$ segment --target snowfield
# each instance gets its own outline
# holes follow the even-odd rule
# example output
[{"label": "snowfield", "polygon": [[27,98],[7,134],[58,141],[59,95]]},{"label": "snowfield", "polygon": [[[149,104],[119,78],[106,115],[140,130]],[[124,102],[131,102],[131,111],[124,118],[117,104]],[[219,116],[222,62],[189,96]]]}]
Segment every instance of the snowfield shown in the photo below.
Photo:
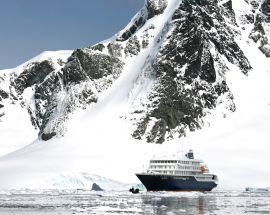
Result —
[{"label": "snowfield", "polygon": [[[145,82],[140,82],[138,78],[144,75],[141,70],[145,57],[154,58],[157,53],[157,44],[168,19],[173,15],[173,8],[180,4],[182,0],[168,0],[169,4],[163,14],[153,18],[150,23],[139,30],[138,35],[146,29],[153,21],[155,25],[153,43],[148,48],[141,52],[137,58],[127,61],[123,73],[113,86],[101,94],[98,103],[92,104],[85,110],[78,110],[72,114],[67,125],[67,134],[61,138],[55,138],[46,142],[35,140],[37,133],[28,121],[26,111],[18,107],[10,106],[12,115],[3,117],[9,118],[3,124],[0,120],[0,155],[4,155],[0,160],[0,188],[5,189],[32,188],[91,188],[91,184],[95,182],[109,190],[127,188],[127,184],[140,183],[134,174],[146,169],[149,159],[155,155],[164,155],[169,156],[175,154],[183,156],[182,150],[193,149],[196,157],[204,160],[209,167],[210,172],[217,174],[219,178],[219,184],[217,189],[243,189],[247,187],[270,187],[270,171],[267,165],[270,164],[270,84],[270,60],[263,55],[252,41],[247,38],[244,31],[237,42],[248,58],[253,68],[249,74],[245,75],[235,66],[229,63],[230,71],[226,75],[230,87],[235,97],[237,111],[220,120],[220,116],[223,112],[217,108],[208,118],[209,125],[194,133],[190,133],[184,138],[168,141],[161,145],[157,144],[151,144],[136,140],[130,135],[133,128],[125,118],[138,95],[143,99],[146,92],[150,89],[152,76],[147,76]],[[55,56],[52,59],[67,58],[72,52],[45,52],[45,58]],[[90,181],[85,178],[84,174],[95,175]],[[45,59],[43,54],[36,59]],[[14,72],[14,70],[6,70],[2,72]],[[239,8],[238,4],[234,7]]]}]

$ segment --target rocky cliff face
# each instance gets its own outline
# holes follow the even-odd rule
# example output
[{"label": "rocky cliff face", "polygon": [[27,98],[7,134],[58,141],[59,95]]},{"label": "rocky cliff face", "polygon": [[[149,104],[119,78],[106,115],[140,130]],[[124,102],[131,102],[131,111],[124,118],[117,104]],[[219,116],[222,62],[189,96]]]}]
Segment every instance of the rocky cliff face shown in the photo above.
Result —
[{"label": "rocky cliff face", "polygon": [[187,132],[199,130],[205,123],[205,117],[218,107],[222,107],[224,116],[230,112],[234,112],[237,108],[234,102],[234,96],[226,79],[226,72],[235,64],[243,74],[248,75],[252,68],[246,56],[237,43],[237,39],[243,38],[248,42],[256,44],[265,57],[270,57],[270,0],[241,0],[241,7],[234,7],[234,2],[227,0],[146,0],[144,7],[138,12],[129,25],[114,37],[103,43],[76,50],[70,55],[63,57],[53,57],[47,56],[32,62],[12,71],[0,73],[0,119],[4,120],[4,116],[7,111],[6,104],[18,105],[28,110],[30,120],[35,128],[39,130],[39,139],[46,140],[64,135],[66,131],[66,123],[72,113],[79,108],[84,109],[91,104],[98,103],[101,94],[112,87],[115,82],[123,73],[136,65],[138,71],[133,90],[144,89],[144,95],[138,94],[133,98],[128,113],[123,113],[133,126],[132,136],[137,139],[145,140],[149,142],[162,143],[167,140],[184,136]]},{"label": "rocky cliff face", "polygon": [[[172,31],[165,37],[166,43],[160,49],[155,62],[155,73],[157,79],[148,98],[147,104],[152,107],[140,112],[140,124],[133,134],[134,137],[140,139],[146,135],[147,141],[161,143],[168,139],[173,138],[175,133],[179,136],[184,136],[187,130],[195,131],[203,125],[203,118],[209,110],[213,109],[219,104],[224,102],[229,104],[227,108],[231,111],[235,111],[235,106],[233,100],[233,96],[226,82],[226,61],[227,61],[240,67],[243,73],[247,74],[251,67],[247,58],[234,40],[238,33],[233,31],[226,23],[222,10],[226,5],[219,6],[217,1],[206,1],[184,0],[174,12],[170,25],[172,25]],[[229,15],[233,16],[232,11]],[[236,18],[231,17],[232,21]]]},{"label": "rocky cliff face", "polygon": [[247,0],[245,1],[246,5],[246,10],[241,10],[241,15],[239,21],[239,25],[249,33],[249,38],[253,40],[257,45],[260,51],[268,58],[270,57],[270,5],[270,1],[268,0],[257,1],[253,0]]}]

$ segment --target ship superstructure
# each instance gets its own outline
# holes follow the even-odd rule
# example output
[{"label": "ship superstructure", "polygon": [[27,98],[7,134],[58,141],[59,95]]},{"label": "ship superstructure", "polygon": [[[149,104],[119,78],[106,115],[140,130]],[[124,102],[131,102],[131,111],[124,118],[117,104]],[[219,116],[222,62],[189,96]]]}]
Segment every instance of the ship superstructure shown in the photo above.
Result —
[{"label": "ship superstructure", "polygon": [[209,170],[207,166],[203,161],[204,160],[194,159],[194,155],[191,149],[183,158],[179,159],[175,157],[170,158],[162,157],[164,158],[153,157],[150,161],[149,167],[145,173],[137,174],[136,175],[144,185],[148,191],[210,191],[217,186],[217,176],[209,173]]}]

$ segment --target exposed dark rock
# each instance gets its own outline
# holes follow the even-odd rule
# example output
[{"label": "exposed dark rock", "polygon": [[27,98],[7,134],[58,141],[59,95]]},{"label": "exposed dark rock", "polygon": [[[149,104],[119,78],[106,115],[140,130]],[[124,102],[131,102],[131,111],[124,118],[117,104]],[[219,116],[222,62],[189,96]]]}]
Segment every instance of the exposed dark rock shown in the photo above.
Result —
[{"label": "exposed dark rock", "polygon": [[151,31],[155,29],[155,26],[153,24],[148,27],[148,28],[144,30],[142,38],[142,44],[141,46],[143,49],[148,47],[149,43],[149,39],[154,36],[150,33],[152,33]]},{"label": "exposed dark rock", "polygon": [[117,41],[125,41],[132,37],[136,32],[139,29],[146,23],[146,19],[143,14],[142,12],[140,15],[136,17],[134,22],[132,26],[123,33],[117,38]]},{"label": "exposed dark rock", "polygon": [[133,36],[135,37],[131,37],[128,41],[125,48],[124,52],[126,56],[126,57],[131,56],[131,57],[135,55],[138,55],[139,51],[140,53],[141,46],[140,48],[140,43],[137,37],[138,36]]},{"label": "exposed dark rock", "polygon": [[216,84],[218,85],[215,85],[214,89],[215,87],[215,91],[217,94],[219,96],[223,94],[224,94],[229,91],[229,89],[226,83],[227,82],[223,80],[221,83]]},{"label": "exposed dark rock", "polygon": [[255,19],[255,16],[252,14],[246,14],[246,18],[248,21],[248,23],[254,23]]},{"label": "exposed dark rock", "polygon": [[230,12],[234,13],[232,5],[232,0],[230,0],[226,2],[223,4],[224,7],[228,9],[228,11],[232,11]]},{"label": "exposed dark rock", "polygon": [[[31,112],[30,114],[33,118],[34,124],[40,129],[39,136],[42,140],[47,140],[53,137],[55,135],[46,135],[45,139],[43,138],[43,134],[52,134],[56,133],[58,136],[62,136],[65,132],[65,123],[68,118],[69,114],[73,112],[77,108],[84,108],[91,103],[97,102],[97,98],[94,92],[86,85],[79,85],[77,89],[76,86],[68,86],[71,88],[64,88],[61,73],[57,74],[47,78],[45,82],[37,87],[34,94],[35,100],[35,112]],[[62,98],[62,100],[59,99]]]},{"label": "exposed dark rock", "polygon": [[[244,54],[240,48],[234,40],[234,34],[231,30],[226,24],[226,22],[220,13],[219,8],[218,10],[217,2],[213,0],[209,1],[203,0],[199,1],[191,0],[185,0],[181,5],[179,9],[177,10],[175,18],[180,18],[182,13],[183,26],[179,25],[182,23],[180,21],[175,31],[178,35],[181,34],[184,36],[189,35],[187,42],[184,42],[181,51],[185,50],[189,50],[186,58],[192,56],[193,52],[199,51],[199,47],[203,44],[206,46],[211,46],[210,41],[214,44],[219,53],[225,56],[231,63],[236,64],[241,68],[244,73],[247,73],[251,68],[250,64]],[[211,31],[212,27],[216,31]],[[178,38],[174,38],[175,40]]]},{"label": "exposed dark rock", "polygon": [[[117,47],[119,48],[117,44],[111,44],[111,53],[110,55],[100,52],[106,47],[102,44],[99,44],[94,47],[83,49],[79,49],[74,52],[68,60],[62,71],[57,71],[47,76],[46,80],[36,86],[34,95],[35,101],[35,111],[29,111],[33,125],[40,129],[39,136],[42,140],[48,140],[56,135],[57,136],[63,136],[66,130],[65,123],[68,119],[70,114],[77,108],[85,109],[87,105],[98,102],[96,92],[100,92],[108,88],[114,80],[118,78],[123,66],[123,62],[114,56],[119,54]],[[101,81],[95,81],[99,79]]]},{"label": "exposed dark rock", "polygon": [[90,190],[95,191],[103,191],[103,190],[98,184],[94,183],[93,182],[92,189]]},{"label": "exposed dark rock", "polygon": [[157,15],[162,14],[166,8],[168,3],[168,0],[147,0],[146,5],[148,12],[148,19],[150,19]]},{"label": "exposed dark rock", "polygon": [[[162,144],[165,140],[166,130],[168,125],[164,119],[160,119],[156,121],[149,134],[147,137],[147,142],[155,142],[159,144]],[[173,120],[173,116],[168,115],[168,118]]]},{"label": "exposed dark rock", "polygon": [[123,48],[122,45],[116,42],[114,43],[110,43],[108,46],[108,50],[111,56],[116,57],[122,57],[122,52]]},{"label": "exposed dark rock", "polygon": [[15,87],[19,94],[20,94],[28,87],[30,87],[34,85],[42,83],[47,75],[54,71],[53,63],[51,61],[47,60],[40,62],[36,62],[29,64],[25,70],[21,73],[15,81]]},{"label": "exposed dark rock", "polygon": [[[55,125],[51,122],[51,126],[53,130],[47,131],[45,133],[45,138],[43,137],[44,135],[44,130],[54,114],[57,108],[58,104],[58,103],[62,103],[59,105],[64,105],[59,99],[57,95],[60,93],[63,93],[63,85],[62,80],[59,74],[52,74],[51,76],[47,78],[45,82],[35,88],[34,99],[35,97],[35,110],[34,112],[30,111],[30,115],[34,118],[32,118],[33,125],[38,127],[40,129],[39,136],[40,136],[42,140],[48,140],[54,136],[56,135],[56,131],[53,131]],[[61,113],[57,114],[55,114],[54,119],[54,121],[58,121],[59,122],[61,117],[67,113],[65,109],[63,109]],[[57,125],[60,126],[60,123]],[[50,135],[50,134],[54,134],[55,135]]]},{"label": "exposed dark rock", "polygon": [[263,36],[265,35],[265,32],[263,27],[261,23],[260,22],[256,22],[254,27],[250,35],[250,38],[254,40],[253,41],[257,43],[262,37]]},{"label": "exposed dark rock", "polygon": [[[146,115],[146,117],[142,118],[139,122],[135,122],[137,123],[136,125],[136,129],[132,134],[133,138],[140,140],[141,140],[143,136],[146,132],[147,127],[150,121],[150,119],[149,115]],[[134,114],[140,114],[143,112],[139,111],[134,111],[133,115]]]},{"label": "exposed dark rock", "polygon": [[121,71],[123,66],[123,62],[117,58],[113,56],[108,55],[101,53],[97,53],[92,51],[88,49],[77,49],[68,60],[67,64],[63,69],[63,74],[64,84],[67,85],[72,83],[76,84],[90,79],[97,79],[111,75],[118,77]]},{"label": "exposed dark rock", "polygon": [[264,27],[265,24],[270,23],[270,0],[265,0],[261,5],[260,12],[262,13],[257,13],[257,15],[254,23],[254,27],[251,32],[249,36],[255,43],[259,43],[259,49],[266,57],[270,57],[270,39],[269,35],[266,34]]},{"label": "exposed dark rock", "polygon": [[[172,133],[176,133],[180,136],[184,136],[187,130],[194,131],[202,127],[203,122],[203,118],[206,114],[205,110],[210,110],[216,107],[219,96],[230,92],[225,79],[217,81],[217,71],[222,72],[220,67],[215,62],[222,61],[222,59],[216,59],[218,55],[223,55],[228,61],[239,66],[245,75],[251,68],[249,62],[240,48],[234,40],[235,34],[227,25],[215,0],[202,0],[198,1],[192,0],[184,0],[173,16],[175,26],[171,33],[167,39],[166,45],[161,48],[155,66],[157,81],[148,97],[150,107],[150,111],[146,111],[145,116],[139,120],[138,126],[133,135],[134,138],[141,139],[144,135],[148,142],[162,143],[167,139],[172,137]],[[232,10],[231,1],[226,6],[228,10]],[[229,100],[233,103],[233,98],[228,97]],[[229,13],[234,16],[233,12]]]},{"label": "exposed dark rock", "polygon": [[[67,62],[62,62],[63,70],[55,70],[51,60],[47,60],[40,62],[36,62],[29,64],[19,76],[11,75],[11,89],[16,89],[16,93],[10,93],[10,97],[13,103],[18,102],[27,109],[32,123],[35,128],[39,129],[39,138],[46,141],[56,136],[62,136],[66,131],[65,124],[68,119],[70,114],[77,108],[85,109],[87,105],[97,102],[97,92],[101,92],[111,86],[114,80],[118,78],[122,70],[124,63],[117,58],[121,53],[121,47],[116,43],[110,45],[110,54],[105,54],[101,52],[106,48],[103,44],[99,44],[93,47],[83,49],[79,49],[74,52]],[[33,92],[34,106],[25,105],[21,94],[27,87],[31,87]],[[0,98],[9,96],[4,91],[0,91]]]},{"label": "exposed dark rock", "polygon": [[106,47],[102,44],[98,44],[92,47],[90,47],[92,50],[96,50],[102,52],[105,48]]},{"label": "exposed dark rock", "polygon": [[235,13],[232,6],[232,0],[230,0],[221,5],[221,7],[220,7],[222,15],[227,18],[230,22],[232,24],[236,26],[237,26],[236,20],[235,17]]},{"label": "exposed dark rock", "polygon": [[9,97],[8,93],[0,89],[0,101],[3,99],[7,99]]},{"label": "exposed dark rock", "polygon": [[254,9],[258,9],[259,5],[259,4],[260,3],[255,0],[251,1],[250,3],[253,7]]},{"label": "exposed dark rock", "polygon": [[260,11],[265,15],[265,21],[268,23],[270,23],[270,0],[264,0],[264,2],[262,3]]},{"label": "exposed dark rock", "polygon": [[120,38],[119,37],[118,41],[125,41],[131,37],[132,35],[131,30],[130,32],[130,28],[128,31],[124,32]]},{"label": "exposed dark rock", "polygon": [[53,133],[47,134],[43,133],[41,136],[41,139],[45,141],[49,140],[50,139],[55,136],[56,136],[56,134],[54,131]]},{"label": "exposed dark rock", "polygon": [[266,57],[270,58],[270,42],[269,42],[267,37],[264,37],[261,41],[259,48],[259,49]]},{"label": "exposed dark rock", "polygon": [[146,18],[143,11],[140,12],[135,18],[132,25],[117,38],[117,41],[125,41],[129,39],[146,23],[147,19],[150,19],[157,15],[162,14],[166,8],[168,3],[167,0],[146,0],[147,17]]}]

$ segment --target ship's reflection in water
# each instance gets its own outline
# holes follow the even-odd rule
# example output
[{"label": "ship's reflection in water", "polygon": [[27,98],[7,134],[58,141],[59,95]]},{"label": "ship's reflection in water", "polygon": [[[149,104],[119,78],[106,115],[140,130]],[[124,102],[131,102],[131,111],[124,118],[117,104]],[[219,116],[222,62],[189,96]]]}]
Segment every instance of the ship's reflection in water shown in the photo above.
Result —
[{"label": "ship's reflection in water", "polygon": [[185,195],[183,196],[179,195],[177,196],[173,194],[173,196],[165,196],[149,198],[149,196],[142,196],[142,208],[143,214],[157,214],[161,215],[170,214],[208,214],[218,210],[217,207],[217,201],[215,196],[208,196],[210,197],[202,196]]},{"label": "ship's reflection in water", "polygon": [[264,214],[270,214],[270,192],[261,193],[257,193],[236,191],[214,191],[216,192],[201,193],[197,192],[185,193],[148,193],[142,197],[142,214],[175,215],[191,215],[196,214],[200,215],[221,214],[235,214],[239,215],[243,214],[247,215]]}]

